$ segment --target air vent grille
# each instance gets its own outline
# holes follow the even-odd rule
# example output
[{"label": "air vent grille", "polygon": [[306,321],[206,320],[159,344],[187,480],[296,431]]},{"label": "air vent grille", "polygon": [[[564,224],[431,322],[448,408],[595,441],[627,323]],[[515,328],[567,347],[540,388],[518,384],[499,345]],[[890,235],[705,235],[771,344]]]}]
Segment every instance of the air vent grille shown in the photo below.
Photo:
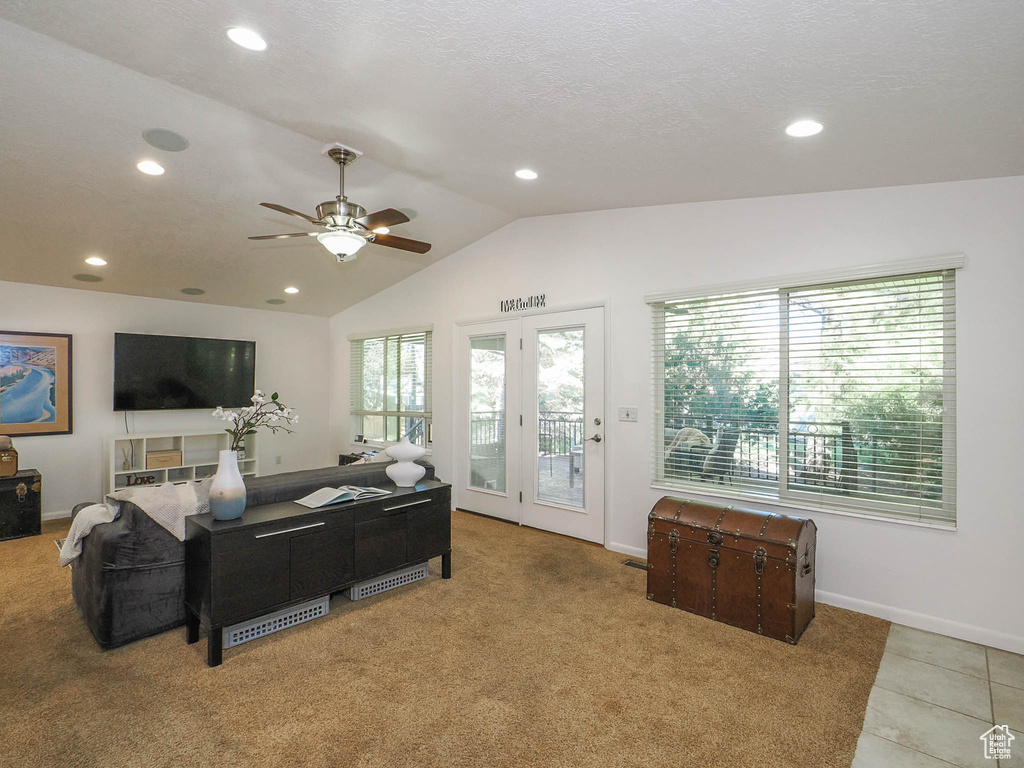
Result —
[{"label": "air vent grille", "polygon": [[355,601],[426,578],[429,574],[428,562],[404,569],[354,585],[346,593],[350,600]]},{"label": "air vent grille", "polygon": [[329,594],[299,605],[252,620],[227,627],[223,631],[223,648],[227,649],[258,638],[325,615],[329,612]]}]

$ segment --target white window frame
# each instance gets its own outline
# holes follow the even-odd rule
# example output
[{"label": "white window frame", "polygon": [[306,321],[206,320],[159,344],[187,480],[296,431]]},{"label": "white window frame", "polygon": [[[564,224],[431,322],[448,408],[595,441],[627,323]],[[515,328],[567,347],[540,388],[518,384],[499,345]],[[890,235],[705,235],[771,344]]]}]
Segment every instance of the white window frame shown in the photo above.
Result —
[{"label": "white window frame", "polygon": [[[364,416],[379,416],[383,418],[385,437],[387,434],[387,418],[424,418],[424,438],[421,444],[430,452],[433,434],[432,415],[433,339],[433,325],[354,334],[347,336],[350,343],[350,423],[352,444],[356,444],[355,435],[362,433]],[[386,348],[389,340],[403,337],[425,335],[424,394],[424,411],[372,410],[362,408],[363,399],[362,360],[364,346],[367,341],[383,340]],[[364,440],[360,445],[382,448],[395,444],[397,441]],[[387,398],[387,384],[384,388],[385,406]],[[385,376],[387,366],[385,358]],[[399,393],[399,405],[402,398]]]},{"label": "white window frame", "polygon": [[[653,368],[652,387],[653,402],[651,487],[660,490],[690,492],[707,496],[751,500],[795,509],[879,520],[907,525],[956,531],[956,439],[955,394],[952,406],[945,406],[943,414],[943,510],[953,516],[948,520],[918,519],[899,512],[894,504],[857,498],[831,504],[822,503],[822,497],[787,488],[787,473],[780,467],[777,487],[771,492],[677,479],[663,479],[665,459],[665,425],[666,417],[664,401],[665,363],[664,348],[654,343],[651,356]],[[857,268],[806,273],[780,278],[723,284],[691,289],[648,294],[644,299],[652,309],[652,329],[655,339],[665,337],[663,304],[675,301],[756,290],[777,290],[781,298],[780,329],[785,334],[788,290],[814,285],[826,285],[853,281],[892,278],[904,275],[960,269],[966,265],[962,253],[945,256],[872,265]],[[780,344],[779,411],[780,445],[787,445],[788,421],[788,348]],[[955,360],[955,327],[946,330],[945,355],[947,359]],[[944,392],[955,392],[955,368],[946,368]]]}]

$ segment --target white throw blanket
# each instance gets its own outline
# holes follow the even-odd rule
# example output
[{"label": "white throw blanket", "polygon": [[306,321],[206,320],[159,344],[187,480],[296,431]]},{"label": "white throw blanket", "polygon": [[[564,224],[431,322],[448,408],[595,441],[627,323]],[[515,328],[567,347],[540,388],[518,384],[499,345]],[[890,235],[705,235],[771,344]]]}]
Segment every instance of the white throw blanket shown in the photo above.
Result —
[{"label": "white throw blanket", "polygon": [[58,562],[61,567],[69,566],[72,561],[80,555],[82,550],[82,541],[92,530],[97,525],[111,522],[118,516],[120,509],[114,505],[94,504],[80,510],[73,520],[68,535],[65,539],[60,551]]},{"label": "white throw blanket", "polygon": [[169,482],[157,487],[143,487],[122,489],[108,495],[106,504],[92,505],[81,510],[75,517],[59,556],[59,565],[66,566],[81,554],[83,540],[96,525],[111,522],[119,516],[122,503],[130,501],[156,522],[182,542],[185,537],[185,516],[209,512],[209,488],[212,478],[201,481],[185,483],[177,485]]},{"label": "white throw blanket", "polygon": [[139,487],[122,489],[108,495],[106,499],[121,502],[130,501],[141,509],[152,519],[181,541],[185,539],[185,516],[209,512],[209,488],[213,478],[209,478],[201,481],[176,484],[168,482],[156,487]]}]

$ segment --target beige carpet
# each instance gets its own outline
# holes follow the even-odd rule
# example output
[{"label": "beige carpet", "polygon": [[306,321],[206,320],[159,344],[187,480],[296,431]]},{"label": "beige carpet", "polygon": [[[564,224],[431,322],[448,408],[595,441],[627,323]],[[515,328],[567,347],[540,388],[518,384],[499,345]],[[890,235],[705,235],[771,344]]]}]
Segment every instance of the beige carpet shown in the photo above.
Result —
[{"label": "beige carpet", "polygon": [[644,572],[621,566],[622,556],[588,544],[463,513],[453,513],[454,579],[430,579],[356,604],[335,597],[329,617],[226,651],[221,668],[205,667],[205,640],[188,647],[182,628],[105,653],[97,647],[70,599],[70,571],[57,568],[54,524],[44,536],[0,543],[0,765],[85,767],[232,766],[764,766],[850,766],[888,629],[885,621],[823,605],[797,648],[646,601]]}]

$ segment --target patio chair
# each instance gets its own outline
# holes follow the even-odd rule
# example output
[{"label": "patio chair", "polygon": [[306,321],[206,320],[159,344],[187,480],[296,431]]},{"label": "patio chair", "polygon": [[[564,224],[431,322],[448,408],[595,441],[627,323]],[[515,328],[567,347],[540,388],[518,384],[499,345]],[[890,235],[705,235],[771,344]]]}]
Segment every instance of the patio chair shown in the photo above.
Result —
[{"label": "patio chair", "polygon": [[704,478],[715,480],[720,483],[724,483],[726,476],[733,473],[735,466],[735,451],[739,436],[739,430],[723,427],[718,430],[715,443],[705,459],[702,473]]}]

